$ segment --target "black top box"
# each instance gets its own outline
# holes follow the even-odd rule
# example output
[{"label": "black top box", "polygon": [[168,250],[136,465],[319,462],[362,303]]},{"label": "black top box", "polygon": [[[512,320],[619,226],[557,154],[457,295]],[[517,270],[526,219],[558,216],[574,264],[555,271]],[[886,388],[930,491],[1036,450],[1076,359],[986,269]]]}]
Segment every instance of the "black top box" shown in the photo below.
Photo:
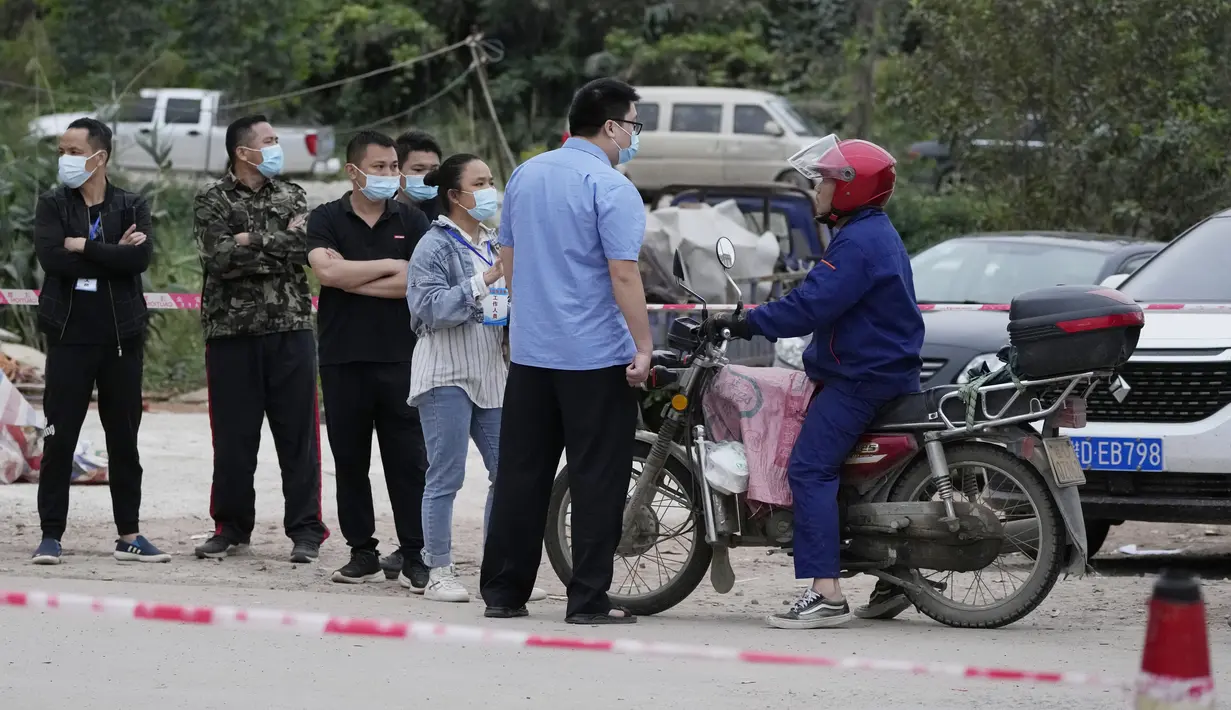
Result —
[{"label": "black top box", "polygon": [[1144,323],[1144,311],[1137,303],[1119,291],[1101,286],[1066,285],[1028,291],[1015,297],[1010,305],[1008,330],[1011,344],[1016,352],[1017,370],[1020,376],[1030,379],[1048,378],[1093,371],[1115,370],[1127,362],[1135,349]]}]

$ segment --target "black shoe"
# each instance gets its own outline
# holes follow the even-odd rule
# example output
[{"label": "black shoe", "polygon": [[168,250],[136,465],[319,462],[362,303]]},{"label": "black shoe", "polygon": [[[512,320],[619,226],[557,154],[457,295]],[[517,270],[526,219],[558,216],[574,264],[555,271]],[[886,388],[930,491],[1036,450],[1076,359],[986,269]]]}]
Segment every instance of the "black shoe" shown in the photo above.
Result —
[{"label": "black shoe", "polygon": [[484,615],[487,618],[494,618],[503,619],[525,617],[529,615],[525,605],[516,608],[506,607],[497,607],[489,606],[485,608]]},{"label": "black shoe", "polygon": [[386,578],[390,580],[397,579],[403,567],[403,561],[404,557],[400,548],[380,559],[380,565],[385,574]]},{"label": "black shoe", "polygon": [[769,616],[766,621],[771,627],[785,629],[812,629],[839,626],[850,620],[853,616],[845,599],[839,602],[831,601],[809,588],[792,606],[789,611]]},{"label": "black shoe", "polygon": [[868,603],[855,609],[854,613],[857,618],[882,620],[893,619],[912,605],[901,588],[882,581],[878,581],[869,599]]},{"label": "black shoe", "polygon": [[194,549],[195,555],[201,559],[222,559],[227,557],[234,552],[237,552],[244,544],[234,542],[227,538],[221,535],[214,535],[205,542]]},{"label": "black shoe", "polygon": [[400,584],[415,594],[423,594],[429,582],[430,570],[423,562],[420,555],[413,554],[404,558],[398,578]]},{"label": "black shoe", "polygon": [[378,553],[374,550],[362,549],[352,549],[350,561],[343,567],[333,572],[331,579],[334,583],[355,584],[385,581],[384,572],[380,569]]},{"label": "black shoe", "polygon": [[294,542],[290,557],[290,562],[302,564],[314,562],[319,556],[320,544],[306,541]]}]

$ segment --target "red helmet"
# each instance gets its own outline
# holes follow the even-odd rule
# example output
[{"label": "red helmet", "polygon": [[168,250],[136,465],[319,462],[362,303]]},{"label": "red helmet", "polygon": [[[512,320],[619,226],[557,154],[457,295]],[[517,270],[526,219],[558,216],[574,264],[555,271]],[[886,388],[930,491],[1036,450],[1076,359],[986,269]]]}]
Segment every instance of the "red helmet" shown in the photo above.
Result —
[{"label": "red helmet", "polygon": [[875,144],[864,140],[851,139],[841,141],[820,156],[816,166],[823,177],[838,181],[832,202],[832,212],[839,216],[852,213],[861,208],[869,206],[883,207],[890,199],[896,183],[895,159],[889,152]]}]

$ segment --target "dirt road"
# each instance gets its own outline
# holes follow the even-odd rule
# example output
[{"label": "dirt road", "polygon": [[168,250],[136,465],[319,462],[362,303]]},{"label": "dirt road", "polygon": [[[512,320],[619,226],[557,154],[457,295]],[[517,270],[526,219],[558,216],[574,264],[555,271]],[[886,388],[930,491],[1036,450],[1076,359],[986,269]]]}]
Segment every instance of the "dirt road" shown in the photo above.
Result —
[{"label": "dirt road", "polygon": [[[143,504],[144,533],[175,556],[170,565],[117,565],[110,557],[114,536],[107,488],[74,486],[64,564],[51,568],[30,566],[27,559],[39,540],[35,485],[0,486],[0,584],[57,591],[73,590],[207,603],[257,603],[353,614],[441,618],[468,624],[482,623],[480,604],[447,607],[411,597],[394,583],[350,587],[329,583],[327,574],[346,560],[346,547],[336,535],[325,545],[319,565],[295,566],[286,561],[290,543],[281,532],[281,494],[273,445],[266,430],[257,477],[258,526],[249,555],[219,562],[195,560],[190,550],[213,527],[207,515],[211,462],[209,423],[204,413],[152,413],[142,422],[141,447],[146,474]],[[1105,550],[1132,543],[1144,548],[1190,548],[1180,559],[1106,554],[1096,560],[1094,576],[1061,580],[1041,608],[1012,627],[976,633],[944,628],[912,611],[889,623],[860,622],[838,633],[783,633],[763,628],[762,617],[785,604],[796,588],[788,556],[743,549],[732,556],[739,582],[732,594],[718,595],[705,583],[685,604],[661,616],[643,620],[636,633],[664,639],[841,654],[854,653],[915,660],[942,660],[1132,674],[1138,656],[1152,576],[1162,563],[1194,567],[1204,576],[1216,657],[1231,658],[1231,580],[1231,539],[1222,528],[1131,524],[1114,529]],[[66,651],[66,638],[89,647],[113,632],[107,623],[54,620],[25,612],[0,613],[0,627],[23,630],[21,643],[0,654],[0,668],[21,661],[22,654],[53,657]],[[830,681],[818,678],[810,691],[779,674],[767,685],[756,672],[690,665],[678,681],[689,687],[714,673],[713,706],[740,707],[734,700],[752,689],[733,687],[733,677],[752,679],[758,692],[773,689],[766,699],[793,703]],[[465,583],[475,589],[485,477],[476,453],[469,460],[469,483],[460,493],[455,516],[455,542]],[[662,696],[686,701],[671,690],[676,679],[663,663],[624,662],[621,670],[579,666],[577,673],[624,679],[627,672],[644,672],[663,685],[628,687],[601,707],[628,707],[614,700]],[[525,667],[523,660],[490,652],[458,653],[453,660],[494,662],[506,684],[496,683],[509,698],[536,697],[511,671]],[[563,625],[562,587],[545,562],[538,581],[554,596],[534,609],[536,620],[557,634],[575,631]],[[123,632],[131,644],[146,644],[151,633],[175,643],[235,646],[241,639],[214,635],[207,643],[188,631]],[[385,487],[379,483],[379,456],[373,455],[379,539],[394,539]],[[928,702],[954,696],[962,707],[984,696],[998,707],[1012,707],[1000,698],[1010,687],[951,696],[952,682]],[[336,533],[332,458],[325,446],[323,497],[327,522]],[[888,701],[912,697],[911,684],[878,688],[875,701],[843,707],[885,707]],[[160,707],[216,707],[210,703],[155,704],[163,694],[122,694],[110,697],[147,700]],[[316,649],[350,658],[347,642],[311,642]],[[871,582],[857,577],[846,584],[849,595],[863,599]],[[291,647],[310,642],[259,641],[274,657]],[[102,442],[96,414],[91,413],[84,436]],[[86,703],[74,707],[119,707]],[[532,706],[519,700],[506,706]]]}]

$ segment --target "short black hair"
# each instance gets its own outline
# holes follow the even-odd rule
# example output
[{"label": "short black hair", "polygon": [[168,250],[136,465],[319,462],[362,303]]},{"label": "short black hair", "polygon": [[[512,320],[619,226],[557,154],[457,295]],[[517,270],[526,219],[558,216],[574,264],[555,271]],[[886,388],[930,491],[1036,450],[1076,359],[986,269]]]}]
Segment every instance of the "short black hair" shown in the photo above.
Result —
[{"label": "short black hair", "polygon": [[396,142],[399,164],[404,165],[410,152],[427,152],[434,153],[439,159],[443,160],[443,152],[435,138],[426,132],[412,129],[405,132],[397,137]]},{"label": "short black hair", "polygon": [[461,190],[461,177],[466,166],[473,161],[480,160],[478,156],[466,153],[459,153],[451,156],[440,165],[440,167],[424,176],[424,185],[439,188],[437,196],[441,214],[448,214],[450,203],[448,196],[449,190]]},{"label": "short black hair", "polygon": [[368,147],[372,145],[397,149],[394,140],[381,132],[370,130],[365,130],[357,133],[347,144],[346,157],[348,163],[356,165],[362,161]]},{"label": "short black hair", "polygon": [[96,150],[106,151],[109,161],[112,153],[113,141],[113,132],[105,123],[94,118],[83,117],[72,121],[66,129],[84,129],[87,133],[87,142]]},{"label": "short black hair", "polygon": [[227,162],[226,167],[229,172],[233,169],[237,149],[240,145],[248,142],[251,138],[254,126],[260,123],[269,123],[267,117],[262,114],[252,114],[237,119],[228,125],[225,136],[225,147],[227,154]]},{"label": "short black hair", "polygon": [[630,107],[641,99],[633,87],[622,81],[612,78],[604,78],[591,81],[579,89],[574,96],[569,111],[569,134],[584,137],[594,137],[608,120],[621,120],[628,112]]}]

